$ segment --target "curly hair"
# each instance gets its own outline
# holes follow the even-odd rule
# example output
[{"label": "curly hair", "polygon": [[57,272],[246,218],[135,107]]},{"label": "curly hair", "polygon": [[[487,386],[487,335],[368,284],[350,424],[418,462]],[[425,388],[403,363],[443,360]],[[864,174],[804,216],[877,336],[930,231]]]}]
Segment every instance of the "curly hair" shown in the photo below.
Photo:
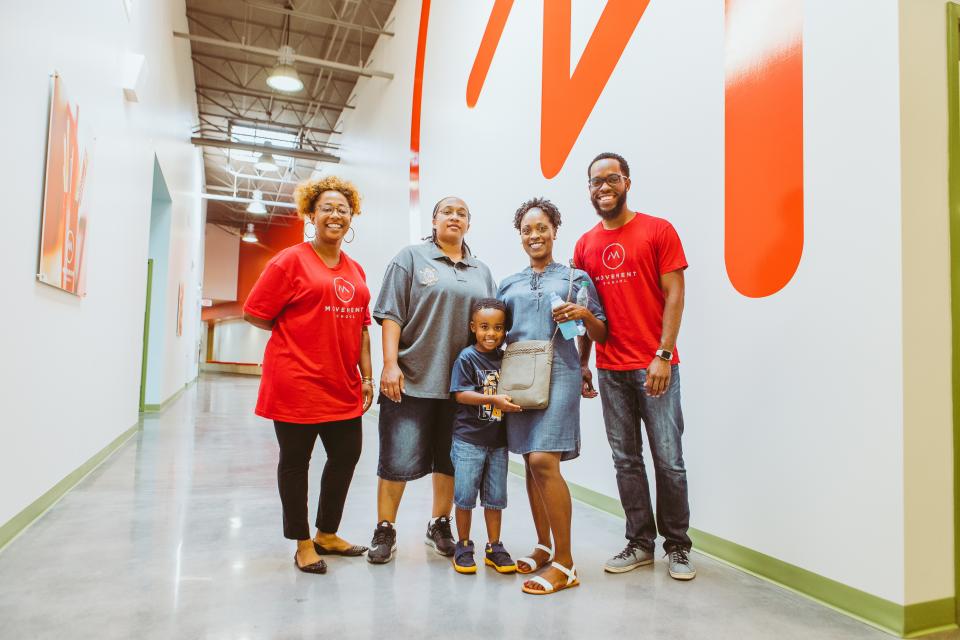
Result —
[{"label": "curly hair", "polygon": [[336,176],[331,175],[315,180],[302,183],[297,186],[294,195],[299,215],[306,219],[313,213],[317,202],[322,193],[329,191],[335,191],[341,193],[346,199],[354,216],[361,213],[360,204],[361,198],[359,192],[354,184]]},{"label": "curly hair", "polygon": [[540,209],[546,214],[555,230],[561,226],[561,215],[559,209],[548,199],[540,197],[536,197],[528,200],[521,204],[514,214],[514,227],[519,231],[521,227],[521,222],[523,218],[531,209],[536,208]]}]

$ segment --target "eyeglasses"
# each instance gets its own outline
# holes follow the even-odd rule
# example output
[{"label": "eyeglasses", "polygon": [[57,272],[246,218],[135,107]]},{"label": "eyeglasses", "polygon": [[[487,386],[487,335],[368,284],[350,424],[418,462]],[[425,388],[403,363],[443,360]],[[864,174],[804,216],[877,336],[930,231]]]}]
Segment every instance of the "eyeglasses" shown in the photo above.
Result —
[{"label": "eyeglasses", "polygon": [[322,206],[317,208],[316,212],[326,215],[330,215],[335,212],[343,216],[352,216],[352,212],[348,209],[338,207]]},{"label": "eyeglasses", "polygon": [[469,218],[469,213],[466,209],[462,208],[444,208],[436,212],[440,215],[448,216],[452,216],[456,215],[462,218]]},{"label": "eyeglasses", "polygon": [[594,177],[589,180],[589,185],[591,189],[598,189],[605,183],[613,187],[614,187],[629,179],[628,177],[617,173],[607,174],[607,177]]}]

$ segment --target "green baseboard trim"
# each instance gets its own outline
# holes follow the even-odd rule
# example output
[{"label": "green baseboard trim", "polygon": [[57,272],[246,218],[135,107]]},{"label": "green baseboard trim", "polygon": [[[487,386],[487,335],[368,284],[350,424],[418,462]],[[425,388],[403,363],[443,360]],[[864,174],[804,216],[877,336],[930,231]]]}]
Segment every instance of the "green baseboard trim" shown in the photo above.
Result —
[{"label": "green baseboard trim", "polygon": [[140,426],[139,422],[120,435],[59,482],[53,487],[7,522],[0,526],[0,551],[11,542],[31,524],[40,517],[57,502],[72,488],[102,463],[138,432]]},{"label": "green baseboard trim", "polygon": [[197,378],[194,379],[184,384],[185,385],[160,404],[144,404],[143,413],[158,413],[163,411],[179,398],[187,388],[196,382]]},{"label": "green baseboard trim", "polygon": [[[697,552],[799,594],[874,627],[901,637],[914,637],[957,628],[955,617],[955,598],[950,598],[904,606],[870,594],[705,532],[691,528],[689,534]],[[588,505],[621,518],[625,517],[621,501],[568,481],[572,497]],[[525,473],[524,464],[511,460],[508,467],[511,472],[522,477]]]}]

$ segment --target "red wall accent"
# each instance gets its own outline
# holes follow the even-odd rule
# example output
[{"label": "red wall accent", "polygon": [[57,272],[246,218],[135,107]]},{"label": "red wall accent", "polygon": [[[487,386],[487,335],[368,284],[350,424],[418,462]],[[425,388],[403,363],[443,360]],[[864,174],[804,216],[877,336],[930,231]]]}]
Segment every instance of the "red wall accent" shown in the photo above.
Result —
[{"label": "red wall accent", "polygon": [[260,242],[254,243],[240,242],[238,264],[237,301],[219,304],[202,309],[202,321],[211,321],[242,317],[242,308],[250,292],[269,260],[282,250],[303,241],[303,223],[298,221],[288,226],[272,226],[255,230]]}]

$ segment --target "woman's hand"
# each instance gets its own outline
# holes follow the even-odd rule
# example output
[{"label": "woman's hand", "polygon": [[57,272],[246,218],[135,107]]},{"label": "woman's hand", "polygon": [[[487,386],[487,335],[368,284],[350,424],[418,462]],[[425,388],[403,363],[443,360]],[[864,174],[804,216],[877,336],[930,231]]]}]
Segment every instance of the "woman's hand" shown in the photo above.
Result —
[{"label": "woman's hand", "polygon": [[374,389],[372,380],[366,380],[362,382],[363,413],[366,413],[367,411],[372,405],[374,397]]},{"label": "woman's hand", "polygon": [[504,412],[510,413],[511,412],[521,412],[524,410],[520,406],[512,403],[512,399],[510,396],[503,394],[499,394],[495,395],[492,395],[488,397],[490,404]]},{"label": "woman's hand", "polygon": [[559,323],[567,321],[586,321],[593,318],[593,314],[585,307],[569,302],[565,302],[553,310],[553,318],[555,322]]},{"label": "woman's hand", "polygon": [[401,396],[405,390],[404,375],[396,362],[391,363],[385,363],[381,374],[380,387],[381,392],[394,402],[401,403]]}]

